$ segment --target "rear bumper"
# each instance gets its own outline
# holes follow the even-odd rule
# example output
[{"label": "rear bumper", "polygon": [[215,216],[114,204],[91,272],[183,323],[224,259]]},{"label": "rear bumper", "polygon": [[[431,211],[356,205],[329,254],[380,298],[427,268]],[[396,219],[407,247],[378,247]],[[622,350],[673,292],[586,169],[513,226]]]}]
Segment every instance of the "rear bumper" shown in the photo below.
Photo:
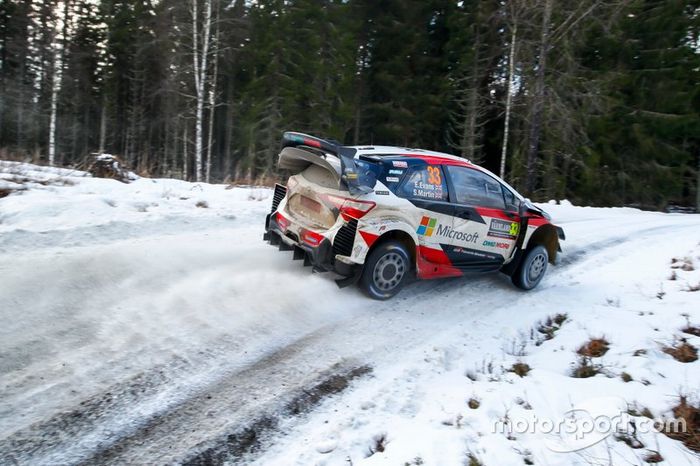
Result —
[{"label": "rear bumper", "polygon": [[322,238],[313,246],[303,241],[294,233],[289,231],[278,222],[276,212],[267,215],[265,223],[265,232],[262,238],[283,251],[293,251],[293,258],[296,260],[304,260],[304,266],[313,266],[314,270],[325,272],[333,272],[346,277],[355,276],[358,270],[358,266],[335,260],[335,252],[331,241],[327,238]]}]

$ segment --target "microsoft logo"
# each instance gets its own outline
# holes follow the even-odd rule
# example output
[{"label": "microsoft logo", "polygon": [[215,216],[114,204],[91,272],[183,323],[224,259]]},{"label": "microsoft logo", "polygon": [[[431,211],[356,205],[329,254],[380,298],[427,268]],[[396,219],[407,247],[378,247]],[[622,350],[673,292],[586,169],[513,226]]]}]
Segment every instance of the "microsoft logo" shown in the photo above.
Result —
[{"label": "microsoft logo", "polygon": [[432,236],[435,227],[438,219],[427,217],[429,216],[424,216],[421,221],[419,226],[417,230],[417,234],[420,235],[429,237]]}]

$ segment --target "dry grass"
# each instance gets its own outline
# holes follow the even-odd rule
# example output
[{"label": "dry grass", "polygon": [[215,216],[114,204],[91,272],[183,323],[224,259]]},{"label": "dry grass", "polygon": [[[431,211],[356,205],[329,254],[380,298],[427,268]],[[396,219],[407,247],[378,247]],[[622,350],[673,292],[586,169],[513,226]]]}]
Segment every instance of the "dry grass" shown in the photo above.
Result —
[{"label": "dry grass", "polygon": [[689,325],[684,328],[681,331],[688,334],[700,337],[700,327],[696,326]]},{"label": "dry grass", "polygon": [[568,317],[568,315],[564,313],[560,313],[555,315],[547,317],[544,321],[539,323],[536,327],[537,332],[538,332],[542,335],[542,339],[537,339],[536,345],[538,346],[544,341],[553,339],[556,333],[566,321]]},{"label": "dry grass", "polygon": [[579,348],[576,352],[580,355],[588,358],[601,357],[606,354],[609,349],[609,342],[605,338],[601,337],[601,338],[590,339],[590,340]]},{"label": "dry grass", "polygon": [[688,448],[696,452],[700,452],[700,406],[694,406],[688,403],[687,397],[681,396],[678,404],[672,411],[676,419],[682,420],[686,428],[677,430],[685,430],[685,432],[678,432],[666,431],[665,434],[671,438],[682,441]]},{"label": "dry grass", "polygon": [[531,368],[528,364],[522,362],[518,362],[513,364],[509,371],[514,373],[521,377],[524,377],[530,372]]},{"label": "dry grass", "polygon": [[573,368],[572,375],[574,378],[587,378],[595,376],[601,372],[601,366],[593,364],[590,357],[582,356],[579,360],[577,365]]},{"label": "dry grass", "polygon": [[698,352],[696,348],[690,344],[683,338],[682,338],[672,346],[666,346],[662,348],[663,352],[670,355],[675,359],[680,362],[684,363],[695,362],[698,358]]},{"label": "dry grass", "polygon": [[653,464],[659,463],[664,461],[664,459],[658,451],[649,450],[647,453],[644,457],[644,461],[648,463]]}]

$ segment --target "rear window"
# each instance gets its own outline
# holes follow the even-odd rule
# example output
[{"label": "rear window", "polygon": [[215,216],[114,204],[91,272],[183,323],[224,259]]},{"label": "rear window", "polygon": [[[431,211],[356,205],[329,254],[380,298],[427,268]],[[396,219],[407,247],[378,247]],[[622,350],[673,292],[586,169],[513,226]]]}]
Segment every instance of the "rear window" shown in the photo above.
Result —
[{"label": "rear window", "polygon": [[410,168],[396,194],[405,198],[412,198],[430,200],[446,201],[448,198],[448,193],[444,175],[442,168],[438,165],[429,165]]}]

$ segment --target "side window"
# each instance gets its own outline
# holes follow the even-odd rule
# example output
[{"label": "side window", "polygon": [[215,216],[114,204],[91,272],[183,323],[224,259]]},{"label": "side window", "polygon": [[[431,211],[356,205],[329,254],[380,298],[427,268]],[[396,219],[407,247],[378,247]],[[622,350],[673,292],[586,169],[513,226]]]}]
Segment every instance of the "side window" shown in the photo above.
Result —
[{"label": "side window", "polygon": [[505,209],[505,205],[502,187],[500,183],[491,177],[476,170],[464,167],[454,166],[446,166],[452,182],[456,197],[455,203],[500,209]]},{"label": "side window", "polygon": [[438,165],[429,165],[425,166],[413,168],[405,178],[396,195],[406,198],[415,198],[427,200],[433,200],[446,201],[448,198],[448,192],[442,168]]},{"label": "side window", "polygon": [[519,203],[514,193],[504,186],[502,186],[504,198],[505,199],[506,209],[512,212],[518,212]]}]

